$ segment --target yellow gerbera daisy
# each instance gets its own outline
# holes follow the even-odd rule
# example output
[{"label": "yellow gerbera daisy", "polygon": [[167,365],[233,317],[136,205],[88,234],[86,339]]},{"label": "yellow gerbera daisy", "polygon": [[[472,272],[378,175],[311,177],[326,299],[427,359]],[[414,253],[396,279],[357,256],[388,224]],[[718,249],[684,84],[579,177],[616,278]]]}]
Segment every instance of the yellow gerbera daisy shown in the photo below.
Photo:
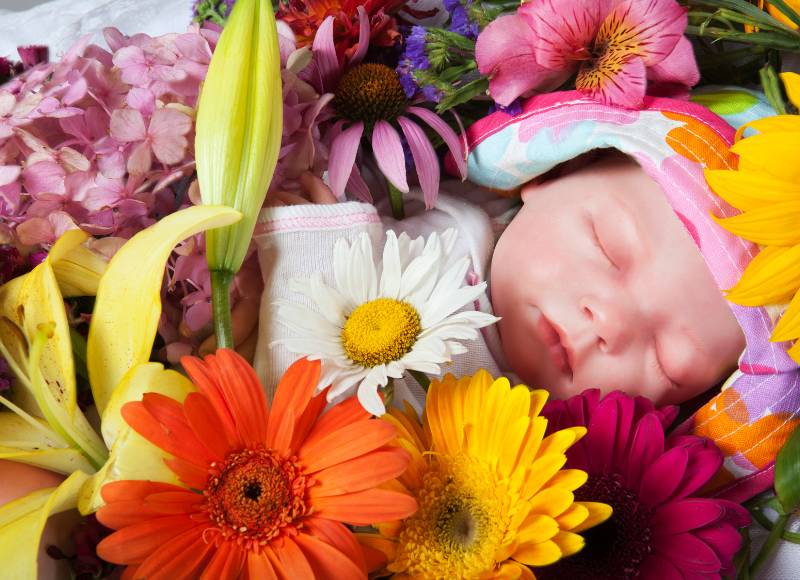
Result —
[{"label": "yellow gerbera daisy", "polygon": [[543,390],[530,390],[522,384],[513,388],[505,377],[494,380],[485,370],[457,381],[452,375],[431,383],[422,425],[410,405],[403,411],[392,409],[383,418],[398,427],[398,443],[412,455],[412,463],[397,484],[416,497],[420,509],[408,519],[379,526],[380,534],[363,536],[362,542],[386,554],[388,571],[397,574],[396,578],[428,578],[535,579],[529,566],[545,566],[582,549],[585,540],[578,533],[603,521],[611,515],[610,505],[574,501],[573,492],[587,481],[587,474],[582,470],[564,469],[566,450],[586,433],[584,426],[564,429],[544,438],[547,420],[539,414],[549,395]]},{"label": "yellow gerbera daisy", "polygon": [[[738,170],[705,170],[706,180],[714,192],[743,213],[736,216],[718,221],[728,231],[760,245],[762,250],[746,269],[740,280],[727,294],[729,301],[746,306],[783,305],[789,302],[788,308],[774,329],[771,340],[778,342],[800,339],[800,232],[796,225],[800,217],[800,166],[797,155],[800,148],[800,115],[781,115],[757,120],[741,127],[731,150],[739,156]],[[795,106],[800,107],[800,75],[785,72],[782,76],[789,97]],[[800,362],[800,343],[796,343],[788,351],[794,360]],[[742,138],[743,131],[748,127],[757,130],[757,134]]]}]

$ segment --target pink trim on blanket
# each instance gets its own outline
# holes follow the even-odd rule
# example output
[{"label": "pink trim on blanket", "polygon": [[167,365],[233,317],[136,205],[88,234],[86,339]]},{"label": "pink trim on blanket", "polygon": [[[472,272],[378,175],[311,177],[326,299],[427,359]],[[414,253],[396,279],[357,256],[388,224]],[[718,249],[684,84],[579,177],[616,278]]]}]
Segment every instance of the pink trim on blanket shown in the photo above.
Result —
[{"label": "pink trim on blanket", "polygon": [[295,231],[313,231],[345,228],[363,224],[380,223],[380,219],[376,213],[357,213],[344,215],[330,216],[301,217],[272,220],[257,224],[254,231],[254,237],[280,232]]}]

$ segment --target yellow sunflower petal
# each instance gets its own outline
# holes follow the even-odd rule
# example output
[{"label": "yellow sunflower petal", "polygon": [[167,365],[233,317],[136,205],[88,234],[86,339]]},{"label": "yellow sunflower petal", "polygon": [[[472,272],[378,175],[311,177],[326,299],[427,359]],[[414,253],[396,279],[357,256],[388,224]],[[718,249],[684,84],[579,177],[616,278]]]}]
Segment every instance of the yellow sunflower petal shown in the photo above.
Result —
[{"label": "yellow sunflower petal", "polygon": [[[763,172],[776,178],[796,182],[800,177],[800,165],[797,161],[797,146],[800,135],[800,116],[785,116],[795,118],[790,121],[782,121],[780,117],[771,117],[750,123],[753,128],[771,132],[757,134],[738,141],[730,150],[739,155],[739,170],[744,171]],[[792,131],[784,128],[789,126],[796,126]]]},{"label": "yellow sunflower petal", "polygon": [[800,183],[777,179],[761,172],[754,172],[723,170],[705,170],[706,180],[713,191],[732,206],[742,211],[746,211],[762,207],[771,204],[800,199]]},{"label": "yellow sunflower petal", "polygon": [[800,291],[794,296],[780,319],[774,329],[771,337],[771,341],[778,342],[795,339],[800,337]]},{"label": "yellow sunflower petal", "polygon": [[[486,576],[486,580],[535,580],[535,576],[529,567],[512,561],[505,562],[495,571]],[[481,580],[484,580],[482,576]]]},{"label": "yellow sunflower petal", "polygon": [[558,545],[552,540],[538,543],[530,543],[520,544],[513,555],[514,559],[530,566],[544,566],[555,563],[562,557],[562,552]]},{"label": "yellow sunflower petal", "polygon": [[3,563],[3,578],[33,579],[37,577],[39,544],[47,519],[52,515],[74,508],[76,504],[78,492],[88,476],[78,470],[56,488],[49,488],[37,491],[0,507],[0,559]]},{"label": "yellow sunflower petal", "polygon": [[87,345],[88,369],[95,404],[102,415],[115,387],[130,368],[149,360],[161,312],[160,290],[166,262],[175,245],[184,239],[202,231],[234,223],[242,216],[236,211],[227,207],[193,206],[174,213],[135,235],[113,257],[100,283],[91,323]]},{"label": "yellow sunflower petal", "polygon": [[782,80],[788,97],[791,103],[800,110],[800,74],[792,72],[779,73]]},{"label": "yellow sunflower petal", "polygon": [[728,300],[737,304],[748,306],[757,306],[767,304],[782,304],[791,299],[800,284],[800,245],[789,248],[775,247],[769,247],[761,251],[751,262],[738,282],[727,294]]},{"label": "yellow sunflower petal", "polygon": [[607,520],[613,514],[613,509],[607,504],[596,502],[576,502],[585,507],[589,510],[589,515],[584,522],[571,530],[572,531],[577,533],[593,527]]},{"label": "yellow sunflower petal", "polygon": [[572,555],[580,551],[585,546],[585,541],[583,537],[577,534],[569,532],[561,532],[552,539],[559,547],[564,557]]},{"label": "yellow sunflower petal", "polygon": [[546,487],[559,487],[570,491],[574,491],[583,485],[587,481],[588,477],[587,473],[578,469],[564,469],[559,472],[549,480]]},{"label": "yellow sunflower petal", "polygon": [[538,453],[542,456],[552,453],[559,454],[565,453],[567,449],[583,437],[586,433],[587,429],[584,427],[570,427],[572,428],[563,429],[548,436],[544,439]]},{"label": "yellow sunflower petal", "polygon": [[529,500],[531,514],[537,513],[547,515],[556,518],[566,511],[572,504],[574,500],[574,496],[572,492],[559,488],[549,488],[540,492]]},{"label": "yellow sunflower petal", "polygon": [[797,226],[800,221],[800,200],[780,202],[753,209],[732,217],[723,219],[715,218],[717,222],[727,230],[738,236],[764,246],[790,246],[800,242],[800,230]]},{"label": "yellow sunflower petal", "polygon": [[530,417],[519,417],[510,425],[505,435],[505,444],[499,451],[499,457],[498,468],[499,472],[502,477],[509,477],[514,469],[517,467],[517,462],[522,445],[527,433],[529,432],[531,421]]},{"label": "yellow sunflower petal", "polygon": [[522,498],[531,498],[553,478],[566,463],[566,455],[553,453],[538,457],[530,467],[530,473],[521,492]]}]

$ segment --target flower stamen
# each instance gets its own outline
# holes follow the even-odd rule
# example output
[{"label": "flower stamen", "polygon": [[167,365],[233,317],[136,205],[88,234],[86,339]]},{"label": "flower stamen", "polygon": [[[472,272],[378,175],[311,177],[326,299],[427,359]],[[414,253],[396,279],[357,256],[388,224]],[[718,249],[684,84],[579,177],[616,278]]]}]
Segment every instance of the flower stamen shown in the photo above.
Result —
[{"label": "flower stamen", "polygon": [[404,112],[406,105],[406,97],[398,76],[394,70],[385,65],[373,63],[365,63],[357,66],[348,71],[341,79],[337,88],[333,102],[333,106],[342,117],[354,121],[362,121],[370,125],[380,120],[392,121]]},{"label": "flower stamen", "polygon": [[415,308],[406,302],[388,298],[379,298],[360,305],[350,314],[341,333],[342,345],[348,357],[354,362],[368,368],[398,360],[411,351],[422,329],[419,315]]}]

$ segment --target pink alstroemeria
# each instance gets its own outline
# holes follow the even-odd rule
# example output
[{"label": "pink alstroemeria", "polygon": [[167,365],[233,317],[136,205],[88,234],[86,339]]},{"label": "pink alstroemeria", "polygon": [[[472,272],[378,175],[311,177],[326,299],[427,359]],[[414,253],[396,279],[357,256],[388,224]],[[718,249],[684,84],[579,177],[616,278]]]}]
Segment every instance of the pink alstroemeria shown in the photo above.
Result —
[{"label": "pink alstroemeria", "polygon": [[524,93],[552,91],[576,73],[576,89],[603,102],[629,108],[640,107],[648,90],[673,96],[685,95],[699,80],[699,73],[690,42],[684,35],[687,24],[686,10],[673,0],[538,0],[522,4],[515,14],[499,18],[490,24],[478,37],[476,55],[480,71],[490,76],[490,91],[494,100],[505,106]]},{"label": "pink alstroemeria", "polygon": [[153,155],[161,162],[168,165],[178,163],[184,158],[188,144],[186,136],[192,128],[192,119],[183,112],[170,108],[162,108],[154,111],[147,127],[141,111],[134,109],[127,108],[114,111],[111,116],[110,125],[111,138],[123,143],[137,142],[128,159],[127,168],[130,173],[135,175],[145,173],[151,169]]},{"label": "pink alstroemeria", "polygon": [[362,138],[367,132],[371,141],[373,155],[379,169],[393,186],[405,194],[409,191],[404,150],[400,134],[393,124],[398,124],[408,145],[417,173],[427,209],[433,207],[438,193],[440,174],[439,162],[434,149],[423,129],[410,116],[418,118],[440,135],[452,154],[462,179],[466,177],[466,164],[462,144],[453,129],[433,112],[408,102],[396,72],[385,65],[361,62],[366,55],[369,44],[369,24],[364,7],[359,7],[358,12],[361,24],[361,33],[357,50],[349,61],[340,66],[334,43],[334,17],[326,18],[315,36],[312,47],[314,55],[312,82],[318,82],[318,90],[334,94],[332,105],[339,120],[334,123],[329,136],[329,184],[334,193],[341,199],[347,191],[368,202],[373,201],[370,192],[356,165],[356,161]]}]

